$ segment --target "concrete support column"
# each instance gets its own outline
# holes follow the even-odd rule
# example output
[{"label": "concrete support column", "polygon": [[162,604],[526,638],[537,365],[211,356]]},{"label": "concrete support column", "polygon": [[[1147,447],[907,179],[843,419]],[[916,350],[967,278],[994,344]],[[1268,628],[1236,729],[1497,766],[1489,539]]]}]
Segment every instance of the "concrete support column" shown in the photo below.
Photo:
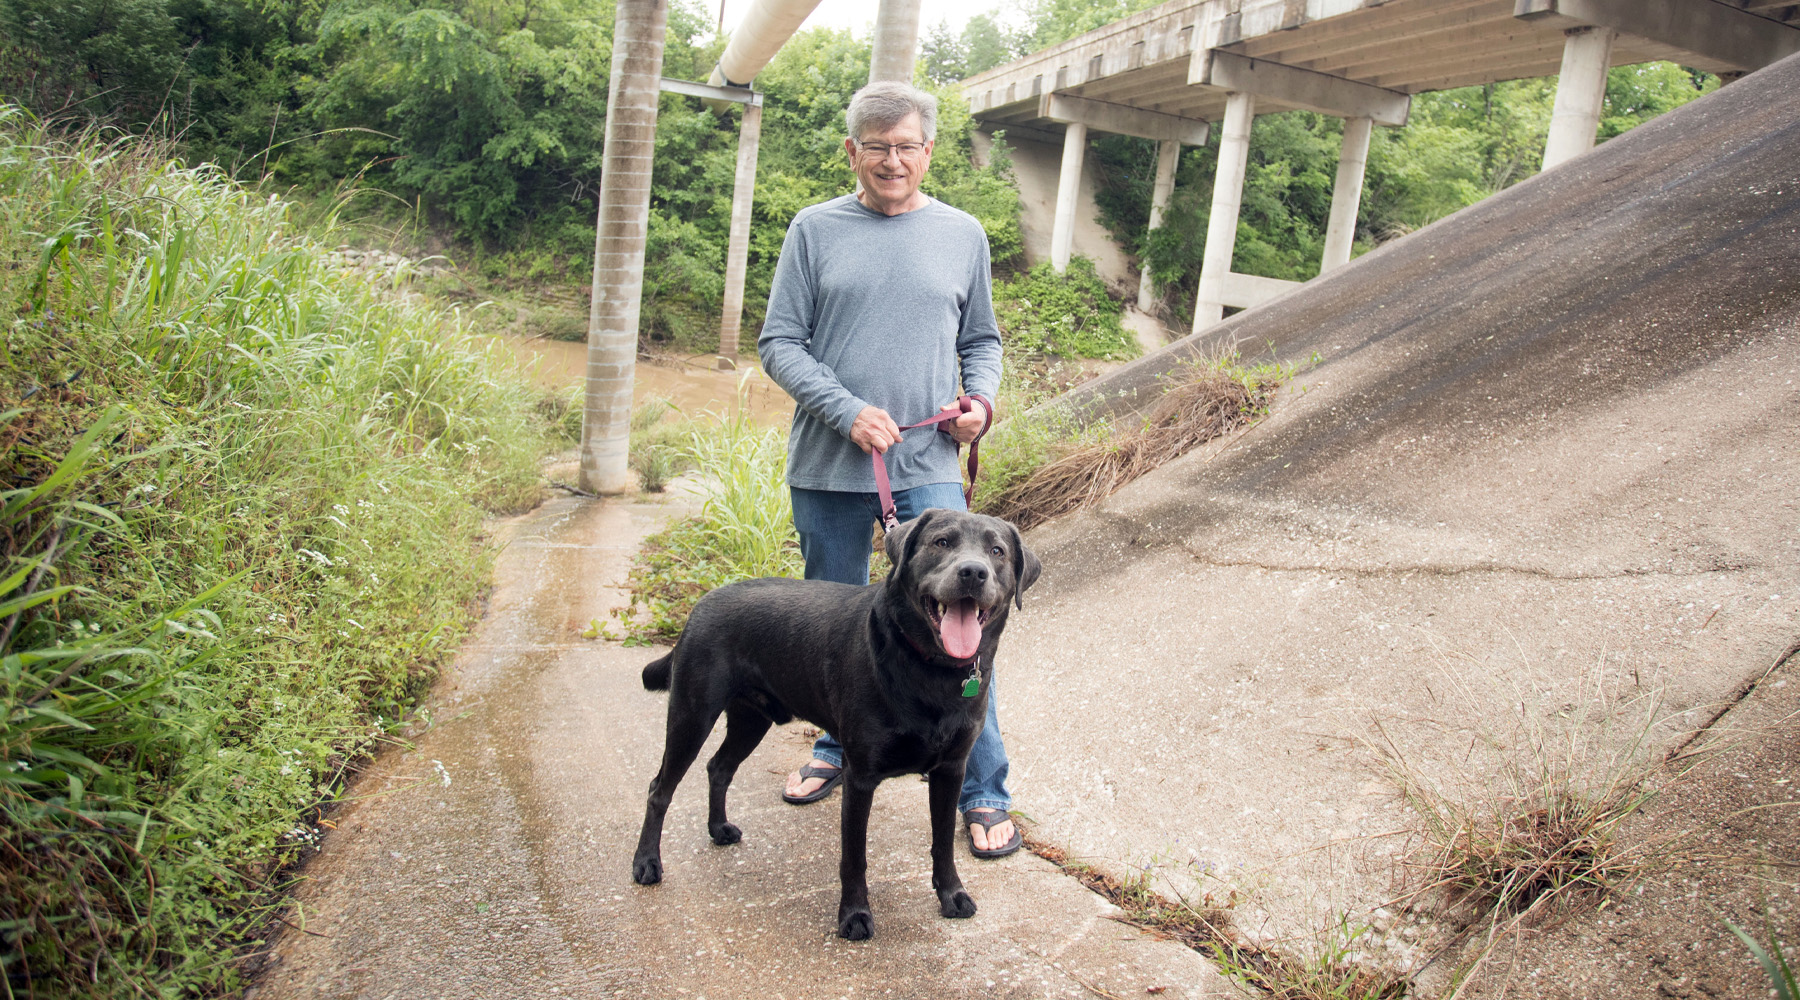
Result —
[{"label": "concrete support column", "polygon": [[[1181,144],[1174,140],[1159,141],[1157,168],[1148,225],[1150,232],[1161,228],[1164,214],[1171,196]],[[1153,279],[1148,268],[1141,269],[1137,303],[1139,311],[1150,312],[1156,297]]]},{"label": "concrete support column", "polygon": [[1342,144],[1320,270],[1321,275],[1349,261],[1360,204],[1360,199],[1373,123],[1369,117],[1345,118]]},{"label": "concrete support column", "polygon": [[911,84],[914,74],[917,54],[921,0],[880,0],[873,38],[870,82],[889,80]]},{"label": "concrete support column", "polygon": [[1608,28],[1582,27],[1565,31],[1565,47],[1543,160],[1543,169],[1548,170],[1593,148],[1604,100],[1611,49],[1618,33]]},{"label": "concrete support column", "polygon": [[1082,171],[1086,149],[1087,125],[1071,122],[1066,129],[1051,243],[1051,259],[1054,269],[1059,273],[1066,272],[1071,257],[1073,233]]},{"label": "concrete support column", "polygon": [[1192,329],[1197,332],[1220,322],[1223,317],[1225,283],[1231,267],[1247,162],[1251,124],[1254,116],[1254,95],[1231,91],[1227,96],[1226,112],[1221,130],[1217,169]]},{"label": "concrete support column", "polygon": [[580,464],[580,486],[594,493],[617,493],[629,488],[631,478],[627,464],[633,382],[640,314],[654,144],[668,0],[618,0],[604,141],[588,338],[587,371]]},{"label": "concrete support column", "polygon": [[756,169],[759,147],[762,110],[760,103],[750,103],[743,106],[728,239],[719,351],[721,367],[726,367],[726,359],[734,360],[738,356]]}]

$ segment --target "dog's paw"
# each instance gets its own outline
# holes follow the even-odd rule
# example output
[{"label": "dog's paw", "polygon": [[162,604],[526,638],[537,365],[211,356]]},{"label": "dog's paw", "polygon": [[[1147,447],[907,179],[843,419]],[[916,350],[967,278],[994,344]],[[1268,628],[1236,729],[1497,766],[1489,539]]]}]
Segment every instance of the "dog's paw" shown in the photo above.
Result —
[{"label": "dog's paw", "polygon": [[708,827],[712,842],[716,845],[724,846],[738,843],[742,838],[742,830],[734,824],[727,822],[714,827]]},{"label": "dog's paw", "polygon": [[867,909],[858,909],[845,914],[840,914],[837,936],[849,940],[866,940],[873,935],[872,914]]},{"label": "dog's paw", "polygon": [[977,912],[976,903],[966,891],[959,889],[951,893],[940,893],[940,912],[943,917],[954,919],[963,919],[971,917]]},{"label": "dog's paw", "polygon": [[662,877],[662,865],[659,856],[635,857],[633,867],[633,877],[635,882],[642,885],[651,885],[659,883]]}]

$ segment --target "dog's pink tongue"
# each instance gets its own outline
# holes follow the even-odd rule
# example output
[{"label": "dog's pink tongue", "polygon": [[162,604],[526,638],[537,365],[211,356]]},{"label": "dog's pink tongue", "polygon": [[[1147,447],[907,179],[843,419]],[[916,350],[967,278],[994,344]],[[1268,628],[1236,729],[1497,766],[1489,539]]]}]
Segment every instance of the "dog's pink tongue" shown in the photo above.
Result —
[{"label": "dog's pink tongue", "polygon": [[976,601],[965,598],[945,608],[940,629],[940,634],[944,648],[951,656],[960,659],[970,658],[977,654],[981,637],[981,629]]}]

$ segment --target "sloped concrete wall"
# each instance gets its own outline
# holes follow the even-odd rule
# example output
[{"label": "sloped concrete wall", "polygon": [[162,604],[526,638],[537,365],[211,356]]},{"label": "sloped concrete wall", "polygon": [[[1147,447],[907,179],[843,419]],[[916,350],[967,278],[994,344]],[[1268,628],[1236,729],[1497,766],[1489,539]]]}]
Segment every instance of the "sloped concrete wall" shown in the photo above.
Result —
[{"label": "sloped concrete wall", "polygon": [[[1755,684],[1789,683],[1800,624],[1800,158],[1800,56],[1763,70],[1541,175],[1091,385],[1084,405],[1116,409],[1146,402],[1172,365],[1234,343],[1306,366],[1259,425],[1156,470],[1097,507],[1031,531],[1044,579],[1008,630],[997,682],[1019,804],[1069,855],[1131,863],[1171,861],[1170,879],[1201,872],[1204,891],[1246,891],[1236,920],[1266,937],[1303,936],[1347,912],[1358,922],[1395,894],[1400,859],[1417,827],[1376,747],[1398,750],[1414,780],[1437,784],[1469,804],[1506,808],[1507,783],[1555,772],[1602,784],[1621,759],[1653,760],[1706,728]],[[1358,941],[1372,953],[1421,963],[1449,932],[1429,925]],[[1633,972],[1620,957],[1613,996],[1656,994],[1641,953]],[[1691,930],[1715,955],[1736,948],[1716,925]],[[1607,919],[1655,904],[1649,898],[1617,900]],[[1735,908],[1732,919],[1758,924],[1755,909]]]}]

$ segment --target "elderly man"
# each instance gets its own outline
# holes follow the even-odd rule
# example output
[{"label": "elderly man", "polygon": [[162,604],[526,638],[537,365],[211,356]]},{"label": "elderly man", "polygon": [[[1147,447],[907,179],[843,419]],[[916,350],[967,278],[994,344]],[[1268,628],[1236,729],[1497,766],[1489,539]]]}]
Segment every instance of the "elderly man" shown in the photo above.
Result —
[{"label": "elderly man", "polygon": [[[968,394],[994,399],[1001,375],[1001,346],[991,301],[989,246],[976,219],[924,195],[918,189],[930,166],[937,110],[936,98],[905,84],[879,81],[856,93],[848,107],[846,151],[861,191],[802,209],[787,230],[758,347],[767,374],[798,402],[791,429],[787,473],[807,578],[867,585],[872,527],[880,512],[868,453],[884,455],[900,519],[911,519],[930,507],[965,509],[955,443],[972,441],[989,419],[982,405],[943,426],[948,435],[923,428],[902,439],[899,426],[956,406],[958,380]],[[971,752],[959,804],[976,857],[998,857],[1017,851],[1023,840],[1008,814],[1007,760],[991,695],[986,723]],[[816,741],[811,762],[789,777],[783,798],[794,805],[819,801],[843,779],[842,747],[827,734]]]}]

